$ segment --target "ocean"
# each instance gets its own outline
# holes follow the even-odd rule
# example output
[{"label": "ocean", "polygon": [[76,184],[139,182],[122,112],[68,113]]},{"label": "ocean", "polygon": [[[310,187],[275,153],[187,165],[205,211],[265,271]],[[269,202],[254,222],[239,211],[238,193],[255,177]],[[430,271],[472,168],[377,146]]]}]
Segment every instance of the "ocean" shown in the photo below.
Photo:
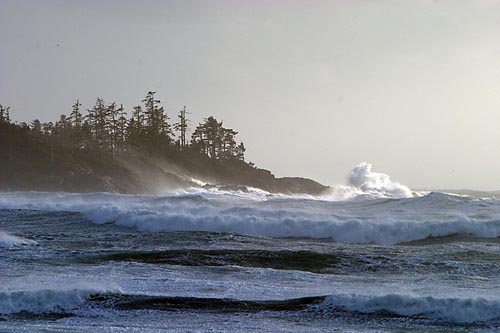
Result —
[{"label": "ocean", "polygon": [[100,193],[52,193],[30,192],[0,193],[0,332],[371,332],[496,332],[500,329],[500,202],[494,198],[434,192],[413,192],[398,183],[377,182],[357,184],[354,178],[349,186],[336,188],[320,196],[273,194],[251,188],[193,188],[155,196]]}]

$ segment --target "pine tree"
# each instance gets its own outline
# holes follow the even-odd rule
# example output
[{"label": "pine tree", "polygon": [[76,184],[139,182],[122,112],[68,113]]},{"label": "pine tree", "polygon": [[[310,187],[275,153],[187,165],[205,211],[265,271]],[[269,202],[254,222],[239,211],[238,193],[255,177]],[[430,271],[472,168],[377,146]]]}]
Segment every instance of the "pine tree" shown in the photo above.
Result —
[{"label": "pine tree", "polygon": [[150,91],[142,101],[145,105],[144,113],[145,119],[145,134],[146,144],[149,149],[157,149],[169,146],[172,140],[171,135],[172,132],[170,124],[168,122],[168,118],[165,112],[160,100],[155,99],[154,95],[156,92]]},{"label": "pine tree", "polygon": [[244,154],[246,150],[245,146],[244,146],[243,142],[240,142],[240,143],[236,148],[234,156],[239,160],[244,161]]},{"label": "pine tree", "polygon": [[43,134],[42,129],[42,125],[39,119],[32,120],[30,130],[31,136],[38,140],[40,140],[41,139]]},{"label": "pine tree", "polygon": [[145,132],[144,125],[144,114],[141,106],[135,106],[132,116],[128,123],[126,133],[127,131],[127,143],[132,146],[138,147],[144,145],[144,140],[143,140]]},{"label": "pine tree", "polygon": [[71,122],[73,128],[77,129],[81,129],[83,119],[83,115],[80,111],[80,107],[83,105],[79,102],[78,98],[75,103],[72,107],[72,111],[69,118]]},{"label": "pine tree", "polygon": [[72,111],[68,120],[70,121],[72,128],[72,132],[71,134],[74,145],[77,149],[81,149],[84,145],[83,140],[82,124],[84,119],[83,115],[80,111],[80,107],[83,105],[79,102],[78,98],[72,107]]},{"label": "pine tree", "polygon": [[4,106],[0,104],[0,123],[10,123],[10,107],[4,107]]},{"label": "pine tree", "polygon": [[114,157],[115,153],[116,146],[118,139],[118,111],[116,108],[116,103],[114,102],[107,107],[107,111],[106,128],[109,135],[109,148],[112,156]]},{"label": "pine tree", "polygon": [[179,120],[180,121],[174,124],[174,129],[179,132],[179,137],[180,151],[185,150],[186,146],[186,135],[188,126],[187,125],[188,119],[187,121],[186,114],[186,106],[184,106],[184,108],[180,111],[178,116]]},{"label": "pine tree", "polygon": [[126,113],[124,110],[123,104],[120,104],[120,106],[117,110],[118,116],[119,116],[117,124],[117,145],[119,149],[123,151],[125,148],[126,136],[127,122]]},{"label": "pine tree", "polygon": [[222,128],[222,157],[226,159],[230,159],[234,157],[235,157],[235,153],[236,145],[235,136],[239,133],[231,129]]},{"label": "pine tree", "polygon": [[49,123],[44,123],[42,126],[42,130],[44,134],[44,135],[47,139],[48,143],[50,147],[50,158],[52,163],[54,163],[54,150],[56,142],[55,132],[54,129],[54,124],[51,122],[47,122]]},{"label": "pine tree", "polygon": [[62,148],[70,146],[71,142],[71,137],[72,133],[71,128],[71,124],[67,116],[63,114],[61,114],[59,119],[54,125],[53,134],[55,135],[55,139],[59,148]]},{"label": "pine tree", "polygon": [[239,133],[231,129],[223,127],[223,122],[218,122],[214,117],[210,116],[203,121],[194,131],[192,135],[192,149],[201,153],[203,153],[214,159],[230,159],[234,158],[241,159],[243,158],[244,146],[237,147],[235,137]]},{"label": "pine tree", "polygon": [[96,145],[99,150],[100,156],[101,161],[103,161],[107,148],[109,148],[109,130],[108,132],[109,124],[108,120],[109,116],[109,111],[105,104],[104,100],[101,98],[96,99],[96,103],[92,109],[88,110],[89,114],[88,113],[89,124],[93,138],[94,138]]}]

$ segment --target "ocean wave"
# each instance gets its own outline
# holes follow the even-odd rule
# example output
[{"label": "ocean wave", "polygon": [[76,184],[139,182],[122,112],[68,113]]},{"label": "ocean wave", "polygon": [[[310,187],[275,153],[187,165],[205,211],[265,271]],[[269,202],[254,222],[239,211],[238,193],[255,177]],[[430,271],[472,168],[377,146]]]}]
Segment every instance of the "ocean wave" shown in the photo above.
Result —
[{"label": "ocean wave", "polygon": [[62,313],[67,313],[78,308],[87,301],[90,296],[108,293],[117,291],[117,288],[94,288],[72,289],[47,289],[35,290],[13,291],[4,290],[0,292],[0,314],[7,315],[20,313],[39,314]]},{"label": "ocean wave", "polygon": [[395,220],[370,220],[354,218],[329,217],[297,214],[297,212],[254,208],[234,207],[227,209],[218,209],[211,207],[198,208],[181,211],[179,209],[171,211],[127,210],[115,208],[97,208],[84,214],[94,222],[102,224],[111,222],[122,226],[133,227],[139,230],[152,232],[171,231],[194,231],[221,232],[256,235],[268,237],[329,238],[337,242],[356,243],[393,244],[425,239],[431,237],[442,237],[452,235],[470,235],[478,237],[491,238],[500,236],[500,220],[477,221],[465,216],[458,216],[443,221]]},{"label": "ocean wave", "polygon": [[27,314],[43,315],[52,314],[78,314],[93,309],[106,309],[117,311],[151,310],[158,311],[184,311],[241,312],[284,311],[301,313],[305,316],[311,314],[316,318],[320,317],[327,318],[355,314],[362,315],[431,320],[435,322],[453,324],[500,324],[500,301],[481,298],[438,298],[430,296],[403,295],[399,294],[374,295],[338,294],[277,300],[246,300],[242,299],[166,296],[155,295],[125,294],[115,290],[95,289],[75,289],[71,290],[51,290],[0,292],[0,315]]},{"label": "ocean wave", "polygon": [[348,178],[349,184],[362,192],[360,193],[373,195],[379,197],[404,198],[409,198],[413,196],[412,192],[408,187],[397,182],[392,181],[388,175],[382,173],[372,172],[372,164],[366,162],[362,162],[354,167],[349,173]]},{"label": "ocean wave", "polygon": [[328,238],[338,242],[355,243],[393,244],[421,240],[432,237],[444,237],[454,235],[467,235],[486,238],[500,237],[500,203],[495,200],[485,200],[473,198],[452,196],[440,193],[432,193],[421,197],[335,202],[292,197],[274,198],[259,201],[239,199],[236,201],[225,196],[217,199],[209,199],[198,193],[158,197],[154,196],[122,195],[97,193],[91,194],[16,193],[0,195],[0,208],[20,208],[47,211],[68,211],[79,212],[96,224],[113,223],[120,226],[135,228],[141,231],[155,232],[170,231],[197,231],[233,233],[255,235],[267,237]]},{"label": "ocean wave", "polygon": [[12,235],[6,232],[0,231],[0,248],[13,248],[21,246],[37,245],[38,243],[35,241]]},{"label": "ocean wave", "polygon": [[500,301],[496,300],[487,300],[483,298],[436,298],[429,296],[412,296],[395,294],[391,294],[379,296],[366,296],[342,294],[327,296],[323,302],[314,306],[311,309],[326,316],[332,315],[340,311],[345,311],[366,314],[376,314],[426,318],[440,322],[459,324],[486,323],[492,322],[496,323],[500,321]]}]

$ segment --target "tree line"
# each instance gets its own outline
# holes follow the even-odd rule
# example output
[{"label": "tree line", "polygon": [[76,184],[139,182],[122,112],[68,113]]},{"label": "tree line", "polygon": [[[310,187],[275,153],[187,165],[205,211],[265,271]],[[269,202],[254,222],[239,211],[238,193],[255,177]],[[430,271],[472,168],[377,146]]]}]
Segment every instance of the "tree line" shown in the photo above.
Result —
[{"label": "tree line", "polygon": [[[156,92],[150,91],[142,101],[142,105],[135,106],[129,118],[122,104],[119,105],[115,102],[107,103],[101,98],[97,98],[95,105],[84,113],[80,101],[76,100],[69,115],[61,114],[57,121],[42,123],[39,119],[35,119],[29,124],[23,122],[18,125],[31,136],[48,144],[51,148],[53,160],[53,150],[60,148],[97,152],[101,159],[134,150],[144,151],[149,154],[157,152],[179,151],[201,153],[211,158],[220,160],[233,159],[244,160],[245,148],[243,142],[237,143],[236,139],[237,131],[224,127],[222,121],[218,121],[212,116],[204,119],[192,132],[190,143],[186,140],[189,121],[186,116],[186,107],[179,111],[176,122],[171,122],[160,100],[155,97]],[[10,108],[0,105],[0,124],[11,124]]]}]

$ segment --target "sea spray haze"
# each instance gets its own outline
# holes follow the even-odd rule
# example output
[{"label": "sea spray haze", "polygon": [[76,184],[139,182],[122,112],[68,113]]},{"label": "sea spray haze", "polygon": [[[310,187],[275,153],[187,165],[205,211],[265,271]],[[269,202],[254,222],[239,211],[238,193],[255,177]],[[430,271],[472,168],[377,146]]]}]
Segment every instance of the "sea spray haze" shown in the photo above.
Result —
[{"label": "sea spray haze", "polygon": [[496,332],[500,327],[500,242],[500,202],[495,199],[434,192],[414,192],[381,173],[372,172],[370,163],[361,163],[348,172],[349,185],[333,187],[320,196],[274,194],[254,188],[196,187],[159,196],[88,193],[84,194],[21,192],[0,194],[1,258],[3,262],[0,307],[3,329],[7,331],[38,330],[112,331],[125,327],[145,332],[163,330],[183,332],[191,330],[292,332],[303,330],[323,332],[335,327],[342,331],[361,332],[390,332],[467,331]]},{"label": "sea spray haze", "polygon": [[0,0],[0,318],[0,332],[306,332],[432,333],[500,332],[500,200],[499,152],[500,1],[433,0],[325,1],[182,1],[123,1]]}]

